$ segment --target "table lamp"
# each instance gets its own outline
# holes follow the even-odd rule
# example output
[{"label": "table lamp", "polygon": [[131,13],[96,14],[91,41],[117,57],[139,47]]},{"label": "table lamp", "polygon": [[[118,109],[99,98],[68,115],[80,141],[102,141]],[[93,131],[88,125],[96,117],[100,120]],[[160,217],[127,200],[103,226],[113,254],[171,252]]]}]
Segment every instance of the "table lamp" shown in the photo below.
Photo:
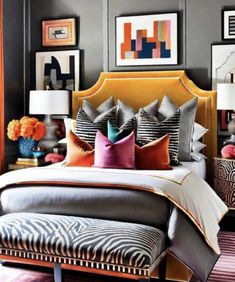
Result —
[{"label": "table lamp", "polygon": [[39,146],[44,147],[48,150],[52,150],[52,148],[56,145],[58,141],[55,135],[55,131],[58,126],[54,123],[52,119],[52,115],[69,115],[69,91],[65,90],[31,90],[29,98],[29,114],[34,115],[45,115],[44,121],[43,121],[46,127],[46,134],[44,138],[38,143]]},{"label": "table lamp", "polygon": [[[235,83],[221,83],[217,84],[217,109],[220,110],[235,110]],[[235,145],[235,118],[233,118],[229,121],[228,126],[228,131],[231,135],[229,139],[225,140],[224,145],[231,144]]]}]

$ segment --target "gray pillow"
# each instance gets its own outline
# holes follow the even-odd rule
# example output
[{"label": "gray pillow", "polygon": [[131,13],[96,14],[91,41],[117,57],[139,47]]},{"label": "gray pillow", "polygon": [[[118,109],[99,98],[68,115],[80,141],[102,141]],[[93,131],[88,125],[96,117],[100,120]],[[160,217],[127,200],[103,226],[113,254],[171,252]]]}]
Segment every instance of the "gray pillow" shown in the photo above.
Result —
[{"label": "gray pillow", "polygon": [[114,102],[113,97],[109,97],[108,99],[104,101],[100,106],[95,109],[91,103],[88,100],[84,99],[83,103],[82,108],[87,115],[90,119],[92,121],[94,121],[96,117],[103,113],[107,112],[115,106]]},{"label": "gray pillow", "polygon": [[[180,118],[179,141],[179,146],[178,159],[181,161],[191,161],[192,159],[191,153],[192,141],[192,137],[195,117],[196,113],[198,99],[199,98],[195,97],[194,98],[190,100],[181,106],[180,107]],[[158,117],[160,121],[165,120],[163,119],[167,118],[173,114],[178,108],[170,99],[166,94],[163,98],[161,105],[158,111]]]},{"label": "gray pillow", "polygon": [[[118,100],[117,104],[118,110],[118,126],[120,127],[124,125],[124,124],[135,116],[138,121],[138,113],[135,113],[135,110],[130,106],[126,104],[119,99]],[[154,101],[142,108],[148,113],[148,114],[152,116],[156,116],[158,111],[157,109],[158,101],[159,100],[154,100]]]}]

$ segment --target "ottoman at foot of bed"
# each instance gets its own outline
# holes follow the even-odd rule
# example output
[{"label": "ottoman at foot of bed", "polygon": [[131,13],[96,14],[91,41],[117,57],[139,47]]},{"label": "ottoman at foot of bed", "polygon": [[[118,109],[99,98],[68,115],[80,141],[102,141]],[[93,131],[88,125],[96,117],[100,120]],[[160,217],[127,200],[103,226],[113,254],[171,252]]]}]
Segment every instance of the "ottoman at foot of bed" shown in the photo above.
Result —
[{"label": "ottoman at foot of bed", "polygon": [[149,281],[153,271],[160,265],[159,271],[160,281],[165,281],[166,234],[158,228],[145,225],[125,222],[78,217],[46,214],[28,213],[12,213],[0,217],[0,259],[5,260],[9,259],[13,261],[36,264],[53,267],[55,282],[62,282],[62,273],[61,269],[68,269],[133,279],[141,281]]}]

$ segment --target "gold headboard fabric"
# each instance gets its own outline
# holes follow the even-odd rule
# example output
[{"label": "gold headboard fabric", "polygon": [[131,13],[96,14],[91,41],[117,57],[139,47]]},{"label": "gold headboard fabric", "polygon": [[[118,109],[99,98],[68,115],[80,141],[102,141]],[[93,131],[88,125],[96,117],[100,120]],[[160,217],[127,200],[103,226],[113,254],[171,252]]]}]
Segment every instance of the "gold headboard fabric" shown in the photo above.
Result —
[{"label": "gold headboard fabric", "polygon": [[198,97],[198,105],[196,117],[196,121],[205,127],[209,129],[209,130],[205,136],[203,142],[207,145],[204,151],[208,159],[207,163],[209,176],[213,157],[217,155],[217,122],[216,99],[216,91],[206,91],[199,88],[189,79],[184,70],[178,70],[176,71],[155,71],[133,72],[113,72],[101,73],[97,83],[89,89],[81,91],[75,91],[72,95],[72,114],[74,119],[78,109],[82,104],[84,98],[90,101],[95,106],[97,106],[107,99],[108,97],[113,96],[114,100],[120,99],[137,110],[142,107],[157,99],[161,101],[164,95],[168,95],[174,103],[179,106],[196,96]]}]

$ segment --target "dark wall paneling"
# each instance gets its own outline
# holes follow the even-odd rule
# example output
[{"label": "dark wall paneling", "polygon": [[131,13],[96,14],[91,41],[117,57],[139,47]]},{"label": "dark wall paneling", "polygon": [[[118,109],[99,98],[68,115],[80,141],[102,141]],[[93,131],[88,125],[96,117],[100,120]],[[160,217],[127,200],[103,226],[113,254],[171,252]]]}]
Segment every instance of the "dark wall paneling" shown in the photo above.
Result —
[{"label": "dark wall paneling", "polygon": [[[24,102],[23,79],[24,75],[23,70],[23,25],[24,4],[23,1],[13,0],[3,0],[3,23],[4,55],[4,73],[5,95],[5,129],[7,127],[8,122],[13,119],[16,119],[22,116],[24,111]],[[11,155],[17,152],[17,142],[13,142],[8,139],[5,131],[5,154],[6,158]]]},{"label": "dark wall paneling", "polygon": [[[211,86],[210,68],[211,62],[211,44],[214,42],[221,42],[221,10],[225,8],[234,7],[234,0],[158,0],[95,0],[30,0],[31,50],[30,85],[32,88],[35,84],[35,75],[34,71],[35,65],[34,59],[35,51],[49,50],[49,48],[41,48],[41,19],[50,18],[57,18],[74,15],[78,17],[79,21],[79,41],[78,48],[82,50],[81,61],[81,89],[87,88],[94,84],[102,70],[109,71],[141,70],[172,69],[186,69],[190,77],[201,87],[209,90]],[[179,46],[178,50],[179,64],[175,66],[149,66],[117,67],[115,64],[115,16],[145,14],[167,12],[179,12],[179,21],[178,36]]]},{"label": "dark wall paneling", "polygon": [[[80,88],[83,89],[88,88],[94,84],[98,78],[99,74],[102,70],[103,64],[103,11],[102,0],[31,0],[30,3],[31,9],[30,13],[31,23],[31,77],[30,79],[32,88],[35,84],[35,51],[64,50],[79,48],[81,50],[80,67]],[[78,17],[78,47],[61,47],[41,48],[41,20],[45,19],[69,17]]]},{"label": "dark wall paneling", "polygon": [[[211,43],[229,41],[222,41],[221,32],[221,9],[235,8],[234,0],[125,0],[7,0],[3,0],[4,46],[5,88],[5,118],[6,124],[13,118],[20,117],[23,113],[28,111],[27,99],[29,90],[35,88],[35,51],[41,51],[75,49],[81,49],[80,80],[81,89],[89,88],[96,82],[101,71],[151,70],[172,69],[186,69],[188,74],[196,84],[202,88],[211,89]],[[167,12],[176,12],[179,11],[179,26],[178,30],[179,48],[179,64],[175,66],[157,66],[115,67],[115,16],[145,14]],[[78,47],[42,48],[41,43],[41,20],[45,19],[69,17],[74,16],[78,18]],[[6,137],[6,151],[9,155],[16,146],[16,142],[10,142]],[[235,40],[230,42],[235,44]]]}]

